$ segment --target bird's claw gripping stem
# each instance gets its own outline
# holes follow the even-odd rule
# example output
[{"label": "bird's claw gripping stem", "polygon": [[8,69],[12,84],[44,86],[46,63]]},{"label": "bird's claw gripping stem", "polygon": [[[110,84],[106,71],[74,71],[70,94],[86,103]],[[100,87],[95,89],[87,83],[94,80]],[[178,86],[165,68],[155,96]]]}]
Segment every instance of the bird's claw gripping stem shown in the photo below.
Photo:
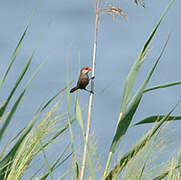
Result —
[{"label": "bird's claw gripping stem", "polygon": [[94,94],[95,93],[91,90],[87,90],[86,87],[84,90],[90,93]]}]

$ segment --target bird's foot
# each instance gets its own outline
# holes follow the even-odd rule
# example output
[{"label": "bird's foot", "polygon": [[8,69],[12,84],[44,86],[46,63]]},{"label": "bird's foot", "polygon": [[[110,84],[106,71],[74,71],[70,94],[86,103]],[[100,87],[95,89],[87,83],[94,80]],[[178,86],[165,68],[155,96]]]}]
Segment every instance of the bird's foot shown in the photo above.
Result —
[{"label": "bird's foot", "polygon": [[94,94],[95,93],[91,90],[87,90],[86,87],[84,90],[90,93]]},{"label": "bird's foot", "polygon": [[95,76],[94,76],[92,77],[91,78],[91,79],[95,79]]}]

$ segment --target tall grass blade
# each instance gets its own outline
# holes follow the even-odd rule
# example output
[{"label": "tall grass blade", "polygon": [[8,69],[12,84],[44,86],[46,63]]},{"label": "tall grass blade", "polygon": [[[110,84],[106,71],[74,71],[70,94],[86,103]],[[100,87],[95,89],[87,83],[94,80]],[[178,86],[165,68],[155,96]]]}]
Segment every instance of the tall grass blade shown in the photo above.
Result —
[{"label": "tall grass blade", "polygon": [[[170,170],[166,171],[165,173],[163,173],[160,175],[154,178],[153,180],[161,180],[165,178],[169,173]],[[179,165],[173,168],[175,169],[172,170],[175,170],[181,167],[181,165]]]},{"label": "tall grass blade", "polygon": [[22,99],[25,93],[25,91],[23,91],[18,99],[13,106],[9,114],[8,115],[8,116],[5,121],[1,129],[0,130],[0,142],[2,138],[4,133],[7,128],[7,127],[11,120],[13,116],[16,111],[16,110]]},{"label": "tall grass blade", "polygon": [[[36,154],[40,152],[43,148],[47,147],[51,142],[52,144],[52,141],[59,137],[63,132],[69,128],[69,124],[68,122],[65,126],[58,131],[57,132],[53,137],[44,144],[43,144],[42,148],[39,148],[41,149],[37,151]],[[77,119],[75,117],[71,119],[70,123],[72,123]]]},{"label": "tall grass blade", "polygon": [[[36,70],[28,81],[28,82],[25,87],[23,91],[20,95],[17,101],[20,99],[22,100],[23,97],[28,86],[35,77],[40,70],[42,66],[44,63],[42,63]],[[0,132],[0,140],[1,138],[3,134],[3,133],[7,127],[12,117],[15,112],[14,110],[13,114],[10,115],[11,111],[9,114],[7,120],[2,128]],[[23,130],[21,130],[16,137],[12,138],[14,139],[10,141],[13,141],[20,135]]]},{"label": "tall grass blade", "polygon": [[[70,142],[65,148],[64,150],[58,157],[54,162],[50,168],[50,171],[53,172],[56,168],[56,167],[63,156],[70,146]],[[49,171],[47,172],[41,177],[36,180],[44,180],[50,175]],[[71,155],[70,153],[65,159],[67,160]],[[62,165],[64,161],[65,163],[65,160],[64,159],[61,163]]]},{"label": "tall grass blade", "polygon": [[[77,97],[76,98],[76,109],[75,107],[76,113],[76,118],[78,122],[82,132],[84,140],[85,145],[86,143],[87,149],[87,153],[88,163],[89,167],[92,180],[95,180],[96,179],[95,174],[95,172],[91,156],[89,150],[89,143],[87,142],[86,141],[84,128],[82,115],[82,111]],[[79,175],[79,168],[77,172]],[[79,177],[78,175],[77,178]]]},{"label": "tall grass blade", "polygon": [[181,83],[181,81],[179,81],[177,82],[169,83],[156,86],[149,88],[144,90],[144,93],[146,93],[150,91],[155,90],[162,88],[172,87],[173,86],[180,85]]},{"label": "tall grass blade", "polygon": [[84,128],[83,120],[82,115],[81,108],[77,97],[76,99],[76,109],[75,107],[76,114],[76,118],[78,122],[82,132],[83,136],[85,136],[85,134],[83,133],[85,133]]},{"label": "tall grass blade", "polygon": [[18,86],[23,78],[29,67],[32,60],[33,56],[35,52],[34,50],[31,55],[25,65],[16,82],[10,94],[7,99],[5,104],[0,108],[0,116],[1,118],[4,112],[5,112],[6,108],[9,103],[9,102],[14,94]]},{"label": "tall grass blade", "polygon": [[[65,127],[63,127],[59,130],[58,130],[54,136],[44,144],[43,145],[42,147],[45,148],[47,146],[54,140],[58,137],[65,131],[69,128],[69,123],[67,123],[63,126]],[[76,119],[76,116],[73,116],[70,121],[71,125]],[[43,149],[41,149],[36,152],[37,153],[38,153]]]},{"label": "tall grass blade", "polygon": [[[67,86],[63,88],[59,91],[58,92],[57,94],[50,99],[49,100],[43,107],[41,110],[42,112],[52,101],[62,93],[63,93],[63,90],[64,92],[67,88]],[[71,83],[72,83],[72,82],[71,81]]]},{"label": "tall grass blade", "polygon": [[[52,171],[59,167],[60,166],[68,159],[71,157],[72,153],[70,153],[67,157],[66,155],[66,159],[65,157],[57,166],[56,164],[56,168],[55,166],[54,169]],[[36,179],[38,180],[46,180],[47,176],[48,178],[48,173],[46,173],[46,174],[39,178]],[[66,175],[67,177],[67,173],[68,174],[70,170],[69,170],[58,179],[60,180],[61,178],[61,180],[65,178]],[[58,159],[58,158],[57,157],[57,159]]]},{"label": "tall grass blade", "polygon": [[126,81],[123,96],[121,108],[121,112],[125,113],[124,112],[124,111],[126,108],[127,104],[130,99],[131,94],[133,89],[137,74],[141,65],[145,58],[148,52],[149,46],[158,28],[164,17],[168,11],[168,10],[171,6],[173,4],[174,0],[171,0],[171,1],[168,7],[162,15],[159,20],[154,29],[149,36],[140,53],[137,59],[131,69],[126,79]]},{"label": "tall grass blade", "polygon": [[168,180],[172,180],[175,179],[174,176],[175,162],[175,161],[172,157],[171,163],[169,168],[169,172],[167,178]]},{"label": "tall grass blade", "polygon": [[90,170],[91,180],[96,180],[95,172],[94,167],[91,156],[89,150],[89,146],[87,143],[87,156],[89,168]]},{"label": "tall grass blade", "polygon": [[[66,123],[64,126],[64,127],[57,131],[57,133],[49,140],[43,145],[43,149],[44,148],[47,146],[60,135],[69,128],[69,123]],[[71,125],[76,119],[76,116],[73,116],[70,121]],[[39,152],[38,150],[37,154]]]},{"label": "tall grass blade", "polygon": [[131,100],[127,106],[126,112],[120,116],[118,123],[117,129],[111,146],[110,151],[113,153],[119,144],[121,139],[125,134],[130,124],[134,114],[135,113],[140,102],[143,94],[143,92],[151,77],[155,69],[163,54],[167,45],[169,38],[169,36],[158,58],[154,64],[152,68],[148,74],[145,80]]},{"label": "tall grass blade", "polygon": [[[3,114],[6,109],[7,106],[12,97],[18,86],[23,78],[25,74],[28,69],[34,55],[37,48],[37,46],[36,46],[28,59],[27,62],[24,67],[15,84],[10,94],[7,99],[5,104],[3,105],[5,106],[0,107],[0,116],[1,118]],[[22,43],[28,27],[28,24],[23,35],[21,39],[16,48],[14,53],[7,70],[4,76],[1,81],[0,86],[1,88],[1,84],[3,84],[4,81],[13,63],[15,59],[19,49]],[[30,18],[29,24],[30,23],[33,15]],[[31,78],[27,84],[27,85],[31,82]],[[42,67],[38,68],[41,69],[41,68]],[[39,70],[36,71],[39,72]],[[32,79],[34,78],[33,76]]]},{"label": "tall grass blade", "polygon": [[64,180],[65,177],[70,173],[68,169],[58,180]]},{"label": "tall grass blade", "polygon": [[[2,169],[2,171],[0,171],[0,180],[2,176],[6,170],[7,169],[6,165],[8,165],[8,163],[11,159],[13,159],[14,156],[19,147],[23,141],[24,139],[31,130],[35,123],[37,119],[37,118],[42,111],[48,106],[47,102],[46,105],[46,107],[44,105],[43,108],[39,107],[38,110],[29,124],[24,128],[23,129],[20,134],[20,137],[17,142],[13,147],[9,153],[4,157],[2,161],[0,161],[0,169]],[[42,145],[42,148],[39,148],[41,149],[34,154],[37,154],[42,151],[42,149],[46,147],[55,139],[68,128],[68,123],[66,126],[58,131],[54,137],[49,140],[49,141]],[[51,97],[52,101],[48,100],[49,104],[55,99],[53,99]],[[71,120],[71,122],[75,121],[75,118]],[[5,167],[6,167],[6,169],[2,168]],[[11,163],[9,164],[10,165],[11,165]]]},{"label": "tall grass blade", "polygon": [[[17,135],[20,136],[18,141],[17,142],[10,151],[0,163],[0,167],[5,166],[5,164],[6,164],[12,159],[13,159],[14,156],[19,147],[23,141],[23,140],[30,131],[32,128],[34,124],[36,119],[42,110],[40,107],[39,109],[30,123],[22,130],[21,129],[20,133]],[[18,102],[20,102],[20,99],[21,101],[25,93],[28,86],[31,82],[36,76],[38,72],[39,72],[41,68],[44,63],[43,63],[38,66],[38,67],[32,75],[28,81],[28,82],[25,87],[23,91],[20,95],[17,101]],[[2,138],[3,132],[4,132],[6,128],[9,123],[10,120],[9,120],[7,116],[7,120],[8,119],[6,123],[2,128],[4,128],[4,130],[1,130],[0,135]],[[10,114],[12,119],[12,116],[15,112],[11,111],[9,115],[10,117]],[[33,56],[31,56],[30,59],[31,60]],[[13,112],[13,113],[11,116],[11,112]],[[4,174],[2,173],[0,172],[0,174]],[[49,103],[51,102],[50,100]],[[27,64],[29,64],[28,62]],[[2,136],[1,134],[2,132]],[[45,107],[44,108],[45,110]]]},{"label": "tall grass blade", "polygon": [[23,42],[27,31],[33,17],[37,9],[37,8],[38,7],[34,8],[33,12],[29,19],[24,31],[14,51],[11,58],[6,71],[3,76],[1,80],[0,81],[0,88],[1,88],[11,68],[18,54]]},{"label": "tall grass blade", "polygon": [[[181,165],[181,144],[180,144],[178,152],[178,165]],[[179,170],[179,175],[181,178],[181,168],[177,169]]]},{"label": "tall grass blade", "polygon": [[[42,170],[43,166],[41,167],[35,171],[33,175],[30,177],[29,176],[29,180],[34,180],[37,174]],[[37,178],[37,180],[38,180],[38,179]]]},{"label": "tall grass blade", "polygon": [[[42,66],[44,63],[40,64],[36,70],[30,78],[25,87],[23,91],[20,95],[17,101],[14,105],[7,118],[5,122],[0,131],[0,142],[1,140],[1,139],[7,127],[10,122],[10,121],[16,110],[24,95],[28,86],[31,82],[36,76],[40,70]],[[34,52],[33,53],[30,58],[27,64],[25,65],[27,65],[25,69],[27,70],[28,67],[32,59]],[[26,72],[25,70],[24,72]]]},{"label": "tall grass blade", "polygon": [[140,180],[142,179],[143,173],[146,166],[146,164],[145,162],[139,174],[137,179]]},{"label": "tall grass blade", "polygon": [[71,154],[70,152],[68,156],[65,157],[67,158],[64,158],[58,165],[57,164],[55,168],[57,168],[63,164],[67,159],[73,155],[72,151]]},{"label": "tall grass blade", "polygon": [[153,136],[161,126],[169,117],[171,114],[181,102],[181,100],[179,100],[177,104],[175,106],[166,116],[161,119],[161,121],[156,124],[154,128],[149,131],[148,132],[146,135],[144,135],[142,139],[129,151],[120,159],[119,164],[118,162],[106,177],[105,179],[108,180],[121,172],[121,171],[134,156],[136,156],[137,153],[150,141]]},{"label": "tall grass blade", "polygon": [[39,142],[39,143],[42,150],[43,156],[45,161],[44,165],[46,165],[48,169],[48,175],[50,175],[50,179],[53,180],[54,180],[53,173],[52,175],[52,170],[49,163],[46,153],[44,149],[43,147],[42,149],[42,143],[40,139]]},{"label": "tall grass blade", "polygon": [[[32,120],[26,127],[21,130],[20,137],[18,141],[14,146],[10,152],[0,163],[0,167],[1,167],[7,163],[10,159],[12,159],[15,153],[18,149],[19,146],[28,133],[29,133],[33,126],[37,118],[42,111],[47,108],[50,103],[61,93],[66,89],[66,88],[67,87],[63,88],[53,97],[49,100],[48,101],[43,107],[40,106],[37,111]],[[36,152],[39,153],[43,148],[45,148],[47,146],[63,132],[68,128],[68,125],[65,126],[65,127],[59,130],[53,138],[52,138],[46,143],[42,145],[42,149],[40,147],[40,151]],[[74,120],[75,122],[75,116],[74,119],[71,120],[71,124]],[[33,75],[34,77],[34,74]]]},{"label": "tall grass blade", "polygon": [[149,81],[164,51],[167,45],[170,35],[168,38],[160,54],[160,55],[152,68],[148,74],[145,80],[138,90],[136,94],[130,99],[136,76],[137,73],[145,57],[148,52],[149,45],[157,30],[161,22],[168,11],[173,2],[172,0],[171,1],[168,7],[161,16],[158,22],[151,33],[148,39],[144,45],[135,63],[132,67],[130,72],[127,77],[124,91],[123,98],[120,110],[120,114],[118,120],[118,122],[114,138],[113,139],[110,149],[106,166],[104,173],[104,176],[106,176],[112,157],[112,156],[119,144],[122,138],[125,134],[132,120],[134,113],[135,113],[140,102],[145,88]]},{"label": "tall grass blade", "polygon": [[28,126],[24,128],[20,136],[20,137],[16,143],[10,151],[3,159],[3,160],[0,161],[0,179],[4,179],[4,175],[9,172],[12,163],[12,159],[13,159],[21,144],[32,128],[34,124],[36,118],[34,118]]},{"label": "tall grass blade", "polygon": [[[151,116],[146,118],[145,119],[138,122],[133,125],[134,126],[143,124],[150,123],[158,122],[165,116],[163,115],[159,115],[155,116]],[[171,116],[166,120],[169,121],[181,120],[181,116]]]},{"label": "tall grass blade", "polygon": [[8,175],[8,179],[20,179],[26,170],[29,166],[32,160],[35,156],[35,154],[34,152],[40,147],[39,144],[39,140],[43,141],[45,138],[53,132],[56,125],[55,125],[58,119],[54,117],[55,111],[56,110],[58,106],[56,105],[57,106],[53,106],[49,112],[44,116],[38,125],[33,130],[23,141],[22,145],[21,145],[13,158],[13,162],[11,168],[10,166],[10,171]]},{"label": "tall grass blade", "polygon": [[[67,67],[67,106],[68,120],[68,124],[70,137],[71,147],[73,155],[73,166],[74,172],[76,172],[76,168],[78,163],[76,155],[75,147],[74,142],[74,138],[71,122],[71,108],[70,93],[70,88],[69,75],[69,71]],[[76,173],[75,176],[77,176]]]},{"label": "tall grass blade", "polygon": [[0,81],[0,88],[1,88],[10,70],[12,65],[13,65],[14,62],[21,46],[27,31],[28,27],[27,25],[25,29],[25,30],[22,35],[21,38],[18,43],[16,47],[10,60],[10,62],[5,73],[4,74],[1,80]]}]

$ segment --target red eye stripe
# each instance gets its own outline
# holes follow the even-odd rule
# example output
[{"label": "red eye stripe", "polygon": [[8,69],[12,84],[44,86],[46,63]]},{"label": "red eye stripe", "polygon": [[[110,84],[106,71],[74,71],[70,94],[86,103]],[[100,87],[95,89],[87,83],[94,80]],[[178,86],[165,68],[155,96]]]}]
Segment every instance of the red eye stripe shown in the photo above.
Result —
[{"label": "red eye stripe", "polygon": [[92,68],[88,67],[83,68],[88,71],[91,71],[91,69]]}]

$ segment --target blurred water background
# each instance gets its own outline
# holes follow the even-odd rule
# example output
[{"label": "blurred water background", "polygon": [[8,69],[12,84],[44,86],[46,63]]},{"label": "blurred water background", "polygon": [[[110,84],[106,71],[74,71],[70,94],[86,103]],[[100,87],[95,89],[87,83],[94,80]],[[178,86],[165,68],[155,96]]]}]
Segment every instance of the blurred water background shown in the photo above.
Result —
[{"label": "blurred water background", "polygon": [[[17,76],[36,45],[38,44],[38,48],[34,57],[29,71],[22,83],[22,88],[29,76],[43,60],[47,58],[49,59],[31,85],[24,100],[9,127],[9,132],[3,140],[4,144],[18,133],[30,120],[44,98],[53,96],[57,91],[65,86],[67,81],[67,64],[69,64],[70,76],[70,80],[77,80],[79,69],[79,60],[81,67],[86,66],[91,66],[92,62],[95,14],[95,0],[86,1],[80,0],[51,0],[29,1],[21,0],[15,1],[5,0],[1,0],[0,11],[0,20],[1,24],[0,33],[0,77],[4,73],[14,49],[33,11],[37,6],[37,9],[33,17],[24,42],[13,68],[1,90],[0,97],[2,103],[6,98],[15,81]],[[137,5],[130,0],[114,0],[109,2],[117,5],[128,15],[128,20],[118,16],[114,21],[111,16],[105,14],[101,16],[99,26],[95,86],[95,93],[93,105],[93,113],[91,130],[98,143],[97,150],[101,157],[102,164],[105,163],[110,144],[111,143],[118,117],[125,79],[142,46],[165,8],[167,7],[169,0],[160,1],[156,0],[145,0],[146,8]],[[159,29],[155,39],[152,44],[150,53],[143,65],[139,73],[136,83],[135,91],[145,78],[145,74],[159,55],[159,53],[170,32],[171,36],[166,52],[163,56],[149,84],[151,86],[174,81],[179,81],[181,76],[181,55],[180,46],[181,38],[180,34],[181,30],[180,13],[181,1],[177,0],[170,9]],[[181,87],[177,86],[170,88],[159,90],[145,94],[140,105],[133,122],[139,121],[151,115],[165,114],[173,107],[180,97]],[[140,138],[152,125],[143,125],[138,127],[130,128],[123,141],[120,146],[120,151],[124,152]],[[180,122],[174,122],[169,125],[175,137],[179,141],[181,137],[180,130]],[[88,103],[89,95],[87,92],[79,91],[80,103],[82,107]],[[52,148],[52,150],[47,152],[50,157],[54,158],[55,154],[59,152],[61,148],[61,143],[59,148]],[[60,108],[63,113],[66,109],[66,101],[63,97]],[[75,135],[80,131],[79,127],[74,123],[73,128]],[[72,113],[74,108],[75,95],[71,93],[72,107]],[[180,115],[180,106],[174,113],[174,115]],[[62,171],[56,171],[55,177],[59,177]],[[87,112],[84,112],[84,121],[86,121],[86,116]]]}]

